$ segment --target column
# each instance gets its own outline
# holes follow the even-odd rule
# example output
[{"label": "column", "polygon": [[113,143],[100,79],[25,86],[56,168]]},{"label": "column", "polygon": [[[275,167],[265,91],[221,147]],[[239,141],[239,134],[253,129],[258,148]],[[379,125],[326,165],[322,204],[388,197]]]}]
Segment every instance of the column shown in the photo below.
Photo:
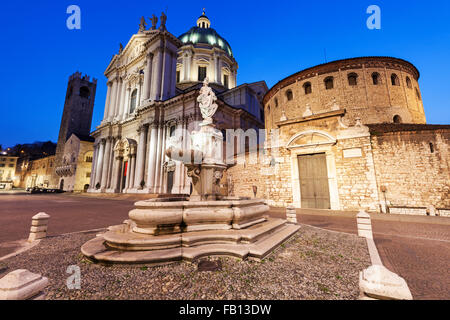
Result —
[{"label": "column", "polygon": [[117,85],[116,94],[114,111],[113,118],[117,118],[115,117],[118,116],[119,113],[121,93],[122,85],[122,81],[119,77],[117,80]]},{"label": "column", "polygon": [[160,181],[159,179],[160,191],[161,193],[165,193],[164,185],[164,168],[163,166],[166,159],[165,152],[166,141],[166,137],[168,129],[166,126],[163,126],[162,129],[161,150],[160,148],[161,153],[160,170]]},{"label": "column", "polygon": [[153,58],[153,54],[149,53],[147,56],[147,64],[144,73],[144,80],[143,97],[144,101],[148,100],[150,99],[151,81],[152,70]]},{"label": "column", "polygon": [[126,192],[128,189],[130,178],[131,159],[131,154],[128,155],[128,160],[126,176],[124,191]]},{"label": "column", "polygon": [[110,160],[108,165],[108,169],[107,182],[105,188],[110,188],[112,177],[113,168],[114,164],[114,148],[116,139],[114,138],[113,137],[111,142],[110,158],[109,156]]},{"label": "column", "polygon": [[156,161],[156,149],[158,141],[157,140],[157,135],[158,125],[154,123],[152,123],[150,131],[151,131],[150,148],[148,156],[149,162],[148,160],[148,164],[147,188],[148,188],[150,193],[154,192],[155,171]]},{"label": "column", "polygon": [[156,54],[157,52],[156,59],[156,72],[153,73],[152,86],[152,90],[151,99],[155,101],[160,100],[161,92],[161,79],[162,75],[163,59],[163,48],[161,47],[157,49]]},{"label": "column", "polygon": [[103,120],[107,120],[109,112],[110,101],[111,95],[111,84],[109,81],[107,84],[107,94],[106,99],[104,112],[104,116]]},{"label": "column", "polygon": [[120,189],[118,183],[119,185],[120,179],[121,167],[123,159],[120,155],[117,155],[115,158],[115,162],[113,174],[112,179],[111,188],[114,193],[117,193]]},{"label": "column", "polygon": [[[127,87],[129,88],[126,88],[126,92],[124,104],[122,116],[122,119],[126,119],[128,112],[129,108],[130,94],[131,88]],[[128,84],[127,85],[128,87]]]},{"label": "column", "polygon": [[161,185],[160,186],[161,161],[161,157],[162,137],[162,130],[161,125],[158,129],[157,144],[156,154],[155,171],[155,182],[154,180],[155,193],[160,193],[160,189]]},{"label": "column", "polygon": [[94,148],[92,164],[91,169],[90,184],[89,188],[90,190],[94,190],[95,188],[95,176],[96,166],[98,154],[98,144],[94,144]]},{"label": "column", "polygon": [[99,183],[101,183],[101,179],[103,168],[103,161],[105,146],[105,139],[101,139],[100,144],[99,154],[97,163],[96,168],[96,176],[94,188],[97,189],[96,186]]},{"label": "column", "polygon": [[124,112],[125,106],[125,102],[127,87],[127,83],[123,81],[122,83],[121,92],[121,96],[119,109],[117,117],[120,121],[121,119],[122,121]]},{"label": "column", "polygon": [[136,187],[134,183],[135,174],[136,160],[136,154],[132,154],[131,157],[130,174],[129,180],[129,184],[128,189],[133,189]]},{"label": "column", "polygon": [[145,161],[145,156],[147,140],[148,128],[148,124],[147,124],[140,127],[138,133],[139,131],[139,138],[137,154],[136,172],[134,186],[140,190],[142,189],[141,184],[141,183],[144,179]]},{"label": "column", "polygon": [[101,185],[102,193],[106,187],[107,180],[109,167],[110,160],[110,156],[111,146],[112,141],[111,137],[108,137],[106,140],[106,144],[104,154],[104,158],[102,172],[101,183]]},{"label": "column", "polygon": [[217,79],[219,80],[217,80],[219,84],[223,84],[222,78],[221,61],[220,56],[218,56],[217,61]]},{"label": "column", "polygon": [[170,93],[170,98],[174,97],[176,94],[176,89],[177,81],[176,83],[177,77],[177,57],[178,57],[177,53],[171,53],[173,54],[172,61],[172,73]]},{"label": "column", "polygon": [[117,88],[117,82],[115,79],[112,85],[111,97],[109,107],[108,116],[108,120],[112,120],[114,116],[114,112],[116,100]]}]

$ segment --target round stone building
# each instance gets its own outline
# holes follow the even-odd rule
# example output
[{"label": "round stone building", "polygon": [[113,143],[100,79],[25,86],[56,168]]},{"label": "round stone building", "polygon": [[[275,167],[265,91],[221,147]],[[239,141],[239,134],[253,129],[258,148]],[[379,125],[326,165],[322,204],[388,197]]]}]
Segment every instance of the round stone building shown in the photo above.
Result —
[{"label": "round stone building", "polygon": [[346,118],[351,124],[358,117],[364,124],[379,123],[411,123],[422,124],[426,123],[425,115],[418,81],[420,74],[416,67],[405,60],[388,57],[363,57],[340,60],[320,65],[300,71],[280,81],[266,94],[264,101],[266,120],[266,128],[274,128],[275,123],[285,116],[289,119],[301,116],[306,112],[319,113],[323,111],[341,108],[346,110]]}]

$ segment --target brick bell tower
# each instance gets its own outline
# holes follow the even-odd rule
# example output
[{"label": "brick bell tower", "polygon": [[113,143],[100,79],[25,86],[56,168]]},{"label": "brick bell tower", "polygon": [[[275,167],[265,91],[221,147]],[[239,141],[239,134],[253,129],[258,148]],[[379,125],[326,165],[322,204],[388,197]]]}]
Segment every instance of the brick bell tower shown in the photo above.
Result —
[{"label": "brick bell tower", "polygon": [[68,85],[61,122],[55,157],[55,161],[52,185],[58,187],[59,178],[55,173],[56,168],[62,166],[65,143],[70,136],[75,133],[79,136],[89,136],[90,134],[97,83],[97,79],[93,78],[90,82],[90,77],[86,75],[83,77],[81,72],[76,72],[69,77]]}]

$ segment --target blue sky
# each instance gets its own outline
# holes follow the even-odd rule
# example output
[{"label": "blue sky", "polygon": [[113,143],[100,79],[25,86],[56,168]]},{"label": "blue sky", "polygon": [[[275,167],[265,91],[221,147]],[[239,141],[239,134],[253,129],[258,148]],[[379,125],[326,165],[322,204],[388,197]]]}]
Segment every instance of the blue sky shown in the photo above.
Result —
[{"label": "blue sky", "polygon": [[[428,124],[450,124],[450,1],[363,1],[233,1],[87,1],[81,0],[59,1],[3,1],[0,15],[2,76],[0,82],[2,126],[0,144],[5,146],[36,141],[57,140],[68,78],[74,72],[78,70],[98,79],[98,83],[92,128],[98,125],[102,119],[106,93],[106,80],[103,73],[113,54],[117,52],[121,41],[125,45],[133,34],[137,32],[141,15],[149,17],[154,13],[159,16],[162,10],[167,11],[167,26],[169,31],[178,36],[193,27],[204,6],[213,26],[229,43],[239,64],[238,83],[265,80],[270,87],[283,78],[300,70],[325,62],[325,49],[328,61],[358,56],[377,55],[399,57],[412,62],[421,72],[420,83]],[[75,4],[81,8],[81,30],[68,30],[66,26],[67,6]],[[368,30],[366,8],[374,3],[381,8],[381,30]]]}]

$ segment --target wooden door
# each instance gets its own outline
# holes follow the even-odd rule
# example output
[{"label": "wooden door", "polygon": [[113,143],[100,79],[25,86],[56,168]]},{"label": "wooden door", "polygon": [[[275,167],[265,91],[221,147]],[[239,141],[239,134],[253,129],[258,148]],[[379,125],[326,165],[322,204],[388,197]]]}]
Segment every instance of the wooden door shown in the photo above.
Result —
[{"label": "wooden door", "polygon": [[326,156],[325,154],[314,154],[312,155],[304,155],[298,156],[299,175],[301,191],[301,204],[302,208],[330,209],[330,201],[328,177],[327,171]]}]

